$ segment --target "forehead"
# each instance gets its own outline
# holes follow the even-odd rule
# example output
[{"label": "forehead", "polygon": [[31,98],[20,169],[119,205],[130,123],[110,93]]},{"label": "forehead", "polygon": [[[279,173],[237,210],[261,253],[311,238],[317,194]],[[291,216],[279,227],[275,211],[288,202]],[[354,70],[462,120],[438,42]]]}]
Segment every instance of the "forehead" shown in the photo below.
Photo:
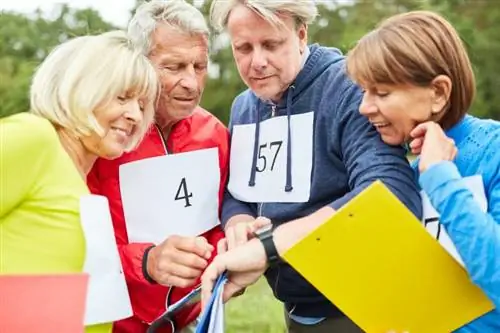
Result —
[{"label": "forehead", "polygon": [[208,56],[208,38],[201,34],[191,34],[183,32],[176,28],[165,24],[159,24],[152,35],[151,41],[152,43],[150,55],[149,55],[151,59],[174,58],[188,61],[193,60],[205,60]]},{"label": "forehead", "polygon": [[284,38],[294,33],[295,33],[295,24],[294,20],[291,16],[282,14],[277,16],[283,21],[284,26],[275,26],[266,20],[250,8],[242,5],[237,5],[231,12],[228,19],[227,27],[233,41],[243,40],[247,41],[254,40],[261,40],[277,38]]}]

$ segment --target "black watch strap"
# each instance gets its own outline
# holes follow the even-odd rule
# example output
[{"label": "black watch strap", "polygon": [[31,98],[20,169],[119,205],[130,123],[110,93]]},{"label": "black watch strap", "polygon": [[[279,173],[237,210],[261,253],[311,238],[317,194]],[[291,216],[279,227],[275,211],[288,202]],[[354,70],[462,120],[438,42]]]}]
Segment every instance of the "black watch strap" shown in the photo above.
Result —
[{"label": "black watch strap", "polygon": [[266,255],[269,266],[273,266],[279,262],[280,257],[276,248],[273,237],[273,228],[265,227],[265,230],[257,230],[255,234],[258,239],[260,240],[263,245]]}]

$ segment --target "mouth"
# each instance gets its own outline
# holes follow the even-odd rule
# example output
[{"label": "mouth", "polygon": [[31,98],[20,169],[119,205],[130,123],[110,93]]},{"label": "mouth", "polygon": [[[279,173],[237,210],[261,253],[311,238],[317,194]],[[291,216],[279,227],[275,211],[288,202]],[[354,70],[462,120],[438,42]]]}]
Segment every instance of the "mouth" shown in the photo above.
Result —
[{"label": "mouth", "polygon": [[111,127],[111,130],[120,135],[123,136],[129,137],[132,133],[132,129],[128,129],[117,127]]},{"label": "mouth", "polygon": [[387,122],[372,122],[372,125],[377,129],[379,129],[387,127],[391,124]]},{"label": "mouth", "polygon": [[188,103],[194,102],[197,99],[193,97],[174,97],[173,99],[179,102]]},{"label": "mouth", "polygon": [[253,77],[252,76],[252,80],[257,81],[263,81],[268,79],[272,77],[272,75],[267,75],[269,76]]}]

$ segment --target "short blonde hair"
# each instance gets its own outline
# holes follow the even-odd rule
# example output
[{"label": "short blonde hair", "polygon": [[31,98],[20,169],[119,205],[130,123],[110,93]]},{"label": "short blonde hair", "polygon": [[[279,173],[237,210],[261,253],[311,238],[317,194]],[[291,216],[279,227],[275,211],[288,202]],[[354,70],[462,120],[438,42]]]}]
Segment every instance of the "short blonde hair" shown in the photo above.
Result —
[{"label": "short blonde hair", "polygon": [[378,84],[408,84],[427,87],[439,75],[447,75],[453,83],[450,98],[439,124],[446,130],[460,121],[468,110],[474,98],[475,92],[475,78],[467,52],[457,32],[449,22],[438,14],[427,11],[414,11],[393,16],[384,21],[374,30],[359,40],[357,44],[347,55],[347,71],[351,78],[363,86],[372,86]]},{"label": "short blonde hair", "polygon": [[76,37],[55,47],[38,68],[33,78],[31,88],[31,112],[48,119],[57,127],[65,128],[73,132],[77,136],[87,136],[94,132],[101,136],[106,135],[93,114],[97,108],[105,106],[119,96],[126,94],[137,96],[144,100],[143,120],[126,150],[130,151],[139,143],[154,119],[154,110],[159,88],[159,83],[155,69],[146,57],[133,47],[125,32],[119,31],[112,31],[100,35]]},{"label": "short blonde hair", "polygon": [[240,4],[252,10],[273,25],[278,27],[283,25],[283,21],[279,18],[278,14],[290,15],[295,21],[297,27],[303,24],[307,25],[313,23],[318,14],[318,11],[314,0],[230,0],[214,0],[211,6],[210,13],[210,19],[211,23],[216,30],[220,32],[226,28],[231,11]]}]

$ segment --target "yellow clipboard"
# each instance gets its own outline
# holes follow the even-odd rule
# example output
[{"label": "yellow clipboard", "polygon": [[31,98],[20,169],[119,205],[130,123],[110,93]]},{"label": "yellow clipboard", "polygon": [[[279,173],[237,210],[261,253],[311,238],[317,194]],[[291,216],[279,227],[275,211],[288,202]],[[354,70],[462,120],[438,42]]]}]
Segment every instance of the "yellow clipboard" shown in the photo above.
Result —
[{"label": "yellow clipboard", "polygon": [[412,214],[382,182],[376,181],[339,210],[329,220],[296,244],[283,255],[284,259],[367,333],[385,333],[389,331],[417,333],[449,333],[493,309],[493,305],[480,289],[472,283],[466,272],[426,230],[419,220]]}]

